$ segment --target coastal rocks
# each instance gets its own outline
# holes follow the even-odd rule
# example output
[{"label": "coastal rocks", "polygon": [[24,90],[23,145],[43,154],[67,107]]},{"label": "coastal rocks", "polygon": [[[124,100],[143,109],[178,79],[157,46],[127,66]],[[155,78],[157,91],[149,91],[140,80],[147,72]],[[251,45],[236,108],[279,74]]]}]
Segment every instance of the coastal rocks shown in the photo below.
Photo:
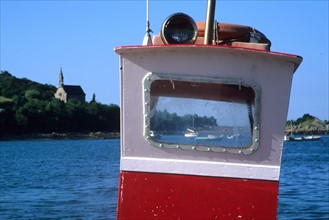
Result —
[{"label": "coastal rocks", "polygon": [[54,133],[44,135],[47,136],[51,139],[105,139],[118,138],[120,137],[119,133],[115,132],[99,132],[81,133],[77,133],[73,132],[67,133],[58,133],[52,132]]},{"label": "coastal rocks", "polygon": [[8,135],[0,136],[0,140],[4,141],[11,140],[62,140],[81,139],[105,139],[120,138],[120,134],[117,132],[97,132],[81,133],[75,132],[61,133],[54,132],[50,133],[35,133],[19,135]]}]

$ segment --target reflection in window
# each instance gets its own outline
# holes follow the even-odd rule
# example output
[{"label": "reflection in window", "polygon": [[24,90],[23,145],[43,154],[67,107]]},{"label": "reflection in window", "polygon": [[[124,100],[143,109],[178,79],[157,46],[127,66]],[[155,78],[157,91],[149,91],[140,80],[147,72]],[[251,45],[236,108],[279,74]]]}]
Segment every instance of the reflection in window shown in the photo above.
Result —
[{"label": "reflection in window", "polygon": [[164,97],[159,97],[157,103],[155,112],[151,119],[150,127],[155,139],[160,142],[164,142],[184,144],[203,145],[212,145],[244,147],[251,144],[252,131],[248,113],[248,104],[233,103],[186,98]]},{"label": "reflection in window", "polygon": [[250,147],[253,143],[255,116],[255,92],[253,88],[247,86],[241,85],[207,82],[186,81],[169,79],[159,79],[150,82],[146,91],[150,91],[147,97],[149,97],[149,126],[149,136],[153,142],[159,143],[163,146],[192,146],[192,150],[203,146],[209,150],[218,147],[225,151],[225,149],[240,149]]}]

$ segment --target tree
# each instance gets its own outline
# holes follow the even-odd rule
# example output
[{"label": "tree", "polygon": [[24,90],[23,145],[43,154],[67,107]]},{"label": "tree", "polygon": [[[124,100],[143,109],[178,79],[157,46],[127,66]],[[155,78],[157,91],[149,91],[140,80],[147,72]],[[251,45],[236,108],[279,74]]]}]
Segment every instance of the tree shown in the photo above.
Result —
[{"label": "tree", "polygon": [[151,128],[149,129],[156,131],[164,131],[169,132],[184,131],[188,128],[206,128],[212,126],[216,126],[217,122],[215,118],[213,117],[209,117],[205,116],[201,117],[196,114],[193,115],[189,114],[183,116],[179,116],[175,113],[170,113],[166,110],[162,111],[156,111],[152,118],[151,119]]},{"label": "tree", "polygon": [[90,103],[95,103],[96,101],[96,97],[95,93],[93,93],[92,100],[91,99]]},{"label": "tree", "polygon": [[300,124],[306,121],[312,121],[317,118],[315,118],[315,117],[309,114],[305,114],[301,117],[303,118],[299,118],[293,123],[296,124]]},{"label": "tree", "polygon": [[6,71],[2,71],[0,75],[0,134],[9,133],[14,133],[14,134],[30,132],[69,132],[73,131],[77,132],[96,131],[120,131],[120,107],[114,104],[106,105],[97,102],[95,93],[90,103],[83,103],[76,100],[71,100],[66,103],[54,98],[54,94],[56,90],[55,86],[39,84],[25,78],[21,79],[16,78]]}]

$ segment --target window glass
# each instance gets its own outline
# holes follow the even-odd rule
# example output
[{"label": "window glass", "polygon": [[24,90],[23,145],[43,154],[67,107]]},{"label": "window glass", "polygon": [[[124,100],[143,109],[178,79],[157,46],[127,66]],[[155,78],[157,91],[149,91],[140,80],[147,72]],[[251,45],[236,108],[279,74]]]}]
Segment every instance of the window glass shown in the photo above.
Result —
[{"label": "window glass", "polygon": [[148,119],[145,133],[148,139],[153,143],[161,147],[178,147],[184,149],[194,149],[216,151],[223,151],[233,149],[246,149],[252,146],[255,138],[255,100],[256,94],[253,88],[240,84],[191,80],[191,81],[160,78],[155,78],[154,80],[150,80],[146,83],[147,99],[149,99],[146,106]]}]

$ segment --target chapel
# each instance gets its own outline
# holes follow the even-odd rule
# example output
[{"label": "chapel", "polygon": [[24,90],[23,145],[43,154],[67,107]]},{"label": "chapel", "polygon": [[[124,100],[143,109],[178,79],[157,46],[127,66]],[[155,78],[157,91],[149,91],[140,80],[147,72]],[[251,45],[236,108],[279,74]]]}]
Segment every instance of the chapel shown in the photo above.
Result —
[{"label": "chapel", "polygon": [[77,100],[81,102],[85,102],[85,95],[86,95],[80,85],[64,85],[64,77],[62,72],[62,68],[60,69],[59,80],[59,84],[57,90],[55,94],[55,98],[60,99],[60,100],[65,102],[65,103],[69,100],[73,100],[73,99]]}]

